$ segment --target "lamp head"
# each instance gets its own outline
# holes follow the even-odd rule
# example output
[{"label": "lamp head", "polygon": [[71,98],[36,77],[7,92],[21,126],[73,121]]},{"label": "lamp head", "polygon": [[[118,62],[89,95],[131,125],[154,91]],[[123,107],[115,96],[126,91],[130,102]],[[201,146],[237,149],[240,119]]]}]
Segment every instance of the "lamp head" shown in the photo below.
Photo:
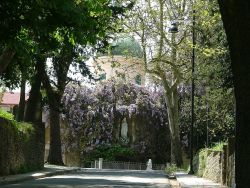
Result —
[{"label": "lamp head", "polygon": [[171,33],[178,33],[178,28],[177,23],[173,22],[172,24],[171,22],[171,27],[170,27],[168,32]]}]

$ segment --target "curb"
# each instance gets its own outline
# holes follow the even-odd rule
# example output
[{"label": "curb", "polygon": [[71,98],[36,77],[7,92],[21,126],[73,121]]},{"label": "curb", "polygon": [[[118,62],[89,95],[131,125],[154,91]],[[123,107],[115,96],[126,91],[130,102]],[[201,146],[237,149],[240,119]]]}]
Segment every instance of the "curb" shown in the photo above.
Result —
[{"label": "curb", "polygon": [[29,175],[25,176],[25,174],[20,174],[24,176],[23,177],[19,177],[11,179],[6,178],[4,177],[0,177],[0,186],[3,185],[13,184],[18,183],[25,181],[38,179],[42,178],[49,177],[56,175],[60,175],[68,173],[75,172],[81,169],[80,168],[74,169],[62,170],[62,169],[51,172],[46,171],[44,172],[40,171],[42,172],[35,172],[33,173],[38,173],[38,175],[27,174]]}]

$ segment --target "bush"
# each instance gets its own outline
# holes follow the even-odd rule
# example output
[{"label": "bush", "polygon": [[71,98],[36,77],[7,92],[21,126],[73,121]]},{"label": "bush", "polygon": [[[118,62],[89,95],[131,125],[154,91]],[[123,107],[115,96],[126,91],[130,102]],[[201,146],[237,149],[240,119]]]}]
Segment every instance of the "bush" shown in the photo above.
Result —
[{"label": "bush", "polygon": [[0,108],[0,117],[2,117],[3,118],[11,121],[14,120],[14,115],[10,113],[5,111]]},{"label": "bush", "polygon": [[167,165],[165,169],[165,173],[169,176],[171,176],[175,174],[177,172],[178,168],[177,168],[176,164],[169,164],[171,165]]},{"label": "bush", "polygon": [[210,149],[214,151],[222,151],[223,149],[223,145],[227,144],[224,142],[218,142],[214,144]]},{"label": "bush", "polygon": [[120,144],[117,144],[113,145],[101,145],[97,147],[96,148],[96,149],[89,153],[84,158],[84,162],[85,164],[97,159],[102,158],[107,161],[120,161],[120,160],[124,161],[128,161],[133,158],[133,157],[135,154],[134,150],[130,148],[124,146],[118,145]]}]

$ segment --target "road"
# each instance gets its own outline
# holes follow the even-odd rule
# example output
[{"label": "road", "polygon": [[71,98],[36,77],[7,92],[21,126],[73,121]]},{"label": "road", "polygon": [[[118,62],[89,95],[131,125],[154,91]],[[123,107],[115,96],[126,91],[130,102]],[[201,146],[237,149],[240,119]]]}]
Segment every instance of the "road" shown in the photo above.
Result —
[{"label": "road", "polygon": [[74,173],[43,178],[35,180],[27,181],[15,184],[2,186],[2,188],[79,188],[86,187],[93,188],[97,187],[110,188],[138,187],[155,188],[170,188],[169,181],[162,172],[154,171],[118,170],[102,170],[100,171],[96,170],[84,169]]}]

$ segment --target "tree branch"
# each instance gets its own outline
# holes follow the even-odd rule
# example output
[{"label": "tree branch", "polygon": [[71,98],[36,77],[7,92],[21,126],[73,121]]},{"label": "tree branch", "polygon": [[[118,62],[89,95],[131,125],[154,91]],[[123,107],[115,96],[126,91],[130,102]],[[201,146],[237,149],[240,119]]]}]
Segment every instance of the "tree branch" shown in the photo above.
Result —
[{"label": "tree branch", "polygon": [[10,62],[11,62],[13,58],[16,53],[16,51],[12,49],[12,48],[8,46],[8,47],[5,48],[2,53],[0,57],[0,74],[2,74],[5,70]]}]

